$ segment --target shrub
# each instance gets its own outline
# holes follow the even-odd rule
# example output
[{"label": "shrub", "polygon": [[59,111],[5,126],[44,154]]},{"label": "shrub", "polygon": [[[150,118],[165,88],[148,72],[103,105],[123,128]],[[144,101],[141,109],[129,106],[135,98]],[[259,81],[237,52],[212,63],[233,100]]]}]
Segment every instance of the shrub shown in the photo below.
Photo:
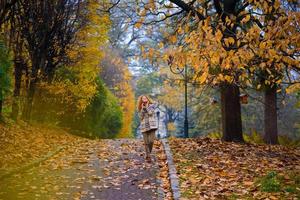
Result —
[{"label": "shrub", "polygon": [[263,138],[260,133],[256,132],[258,131],[254,131],[250,134],[252,135],[244,134],[244,138],[246,142],[250,142],[259,144],[263,144],[264,142]]},{"label": "shrub", "polygon": [[99,78],[97,81],[98,88],[98,92],[92,101],[92,102],[88,107],[85,113],[85,117],[86,127],[93,135],[103,138],[112,138],[116,136],[119,132],[122,126],[122,111],[118,101],[116,97],[105,87]]},{"label": "shrub", "polygon": [[208,133],[208,137],[215,139],[221,139],[222,138],[222,134],[217,132],[213,132],[209,134]]},{"label": "shrub", "polygon": [[70,132],[84,137],[113,138],[118,134],[122,126],[122,110],[117,98],[105,87],[101,79],[97,78],[96,82],[97,86],[97,91],[90,103],[83,112],[78,112],[76,105],[63,101],[61,96],[45,91],[42,87],[35,98],[34,109],[32,119],[38,122],[57,125],[66,128],[71,129]]},{"label": "shrub", "polygon": [[278,138],[279,144],[286,146],[295,147],[300,146],[300,139],[292,139],[287,136],[279,136]]},{"label": "shrub", "polygon": [[279,192],[280,190],[280,181],[276,172],[272,171],[266,175],[266,176],[261,179],[260,184],[260,190],[266,192]]}]

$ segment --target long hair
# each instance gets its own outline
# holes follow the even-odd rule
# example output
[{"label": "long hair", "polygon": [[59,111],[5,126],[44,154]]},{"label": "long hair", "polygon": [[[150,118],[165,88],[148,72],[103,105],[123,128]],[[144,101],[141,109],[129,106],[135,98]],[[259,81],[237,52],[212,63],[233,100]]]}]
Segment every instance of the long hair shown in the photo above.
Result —
[{"label": "long hair", "polygon": [[138,97],[137,105],[137,109],[139,112],[142,108],[142,97],[145,96],[148,100],[149,104],[153,104],[153,100],[148,96],[144,95],[142,95]]}]

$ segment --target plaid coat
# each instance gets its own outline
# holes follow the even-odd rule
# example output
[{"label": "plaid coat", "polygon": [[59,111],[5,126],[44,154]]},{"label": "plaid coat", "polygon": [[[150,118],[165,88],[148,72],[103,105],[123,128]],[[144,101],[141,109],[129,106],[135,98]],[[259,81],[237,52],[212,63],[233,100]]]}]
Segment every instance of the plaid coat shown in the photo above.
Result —
[{"label": "plaid coat", "polygon": [[140,110],[139,113],[138,113],[141,120],[140,127],[141,132],[145,132],[153,129],[157,129],[158,127],[158,121],[157,116],[155,110],[157,108],[158,104],[156,103],[152,104],[148,104],[150,105],[146,108]]}]

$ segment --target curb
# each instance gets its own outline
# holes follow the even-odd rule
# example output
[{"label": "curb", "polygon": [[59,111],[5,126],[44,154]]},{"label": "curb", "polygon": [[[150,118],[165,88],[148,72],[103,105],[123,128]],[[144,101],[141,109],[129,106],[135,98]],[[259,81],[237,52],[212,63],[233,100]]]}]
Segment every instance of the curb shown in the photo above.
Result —
[{"label": "curb", "polygon": [[157,189],[156,193],[157,191],[157,199],[160,200],[164,200],[165,196],[163,189],[161,186],[162,184],[162,180],[157,178],[156,181],[157,185],[158,185]]},{"label": "curb", "polygon": [[169,144],[167,139],[163,139],[161,140],[165,151],[165,153],[167,157],[168,166],[169,170],[169,176],[173,198],[174,200],[178,200],[180,199],[180,195],[179,182],[176,169],[173,161],[172,154]]},{"label": "curb", "polygon": [[43,162],[47,160],[61,151],[66,147],[59,146],[55,151],[50,152],[43,157],[28,164],[22,167],[16,168],[8,171],[2,174],[0,174],[0,180],[2,180],[11,176],[17,173],[19,173],[27,170],[38,165]]}]

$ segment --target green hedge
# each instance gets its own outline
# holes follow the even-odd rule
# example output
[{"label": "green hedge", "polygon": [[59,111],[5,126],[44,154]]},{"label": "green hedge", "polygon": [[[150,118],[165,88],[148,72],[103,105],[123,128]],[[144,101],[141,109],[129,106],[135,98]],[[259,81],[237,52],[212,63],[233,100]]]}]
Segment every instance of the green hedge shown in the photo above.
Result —
[{"label": "green hedge", "polygon": [[116,136],[119,132],[122,126],[122,111],[117,99],[104,85],[99,78],[97,81],[98,88],[98,92],[91,103],[86,110],[84,119],[85,121],[85,126],[88,132],[95,136],[103,138],[112,138]]},{"label": "green hedge", "polygon": [[74,105],[63,102],[59,96],[54,96],[42,90],[37,93],[37,97],[34,104],[32,115],[32,120],[37,122],[59,126],[64,128],[68,128],[71,133],[85,137],[110,138],[114,138],[119,132],[122,126],[122,110],[117,98],[105,87],[101,79],[99,77],[96,81],[97,85],[97,93],[87,107],[84,112],[78,113],[78,111]]}]

